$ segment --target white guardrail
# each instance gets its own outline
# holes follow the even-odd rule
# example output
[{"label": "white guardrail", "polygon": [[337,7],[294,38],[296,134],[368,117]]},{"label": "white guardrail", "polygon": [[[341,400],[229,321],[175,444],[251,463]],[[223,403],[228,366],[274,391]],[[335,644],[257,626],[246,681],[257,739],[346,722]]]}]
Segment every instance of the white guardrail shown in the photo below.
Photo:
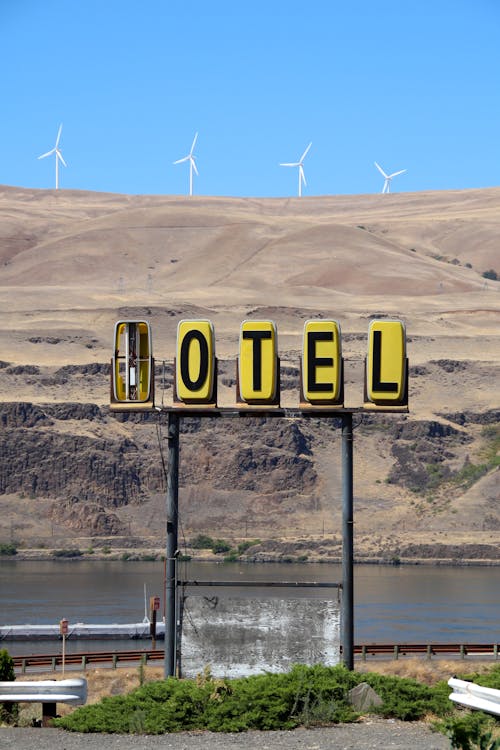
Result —
[{"label": "white guardrail", "polygon": [[484,687],[471,682],[466,681],[455,678],[450,678],[447,683],[452,689],[449,699],[457,703],[473,708],[497,715],[500,715],[500,690]]},{"label": "white guardrail", "polygon": [[82,678],[74,678],[61,680],[17,681],[0,681],[0,702],[31,702],[52,703],[63,702],[78,705],[85,704],[87,697],[87,680]]}]

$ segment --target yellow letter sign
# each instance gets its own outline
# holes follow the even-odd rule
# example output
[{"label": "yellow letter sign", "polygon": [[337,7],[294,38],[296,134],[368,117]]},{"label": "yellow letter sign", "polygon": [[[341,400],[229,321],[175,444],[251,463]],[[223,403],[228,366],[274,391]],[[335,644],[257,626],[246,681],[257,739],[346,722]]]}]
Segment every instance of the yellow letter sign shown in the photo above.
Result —
[{"label": "yellow letter sign", "polygon": [[400,321],[394,320],[372,320],[369,326],[368,339],[368,352],[366,372],[366,389],[368,400],[375,404],[396,406],[405,403],[407,399],[406,368],[406,340],[404,324]]},{"label": "yellow letter sign", "polygon": [[176,393],[179,400],[188,403],[209,403],[213,400],[214,385],[215,351],[214,331],[212,323],[207,320],[185,320],[179,322],[177,332],[176,377]]},{"label": "yellow letter sign", "polygon": [[338,322],[331,320],[308,320],[304,326],[302,364],[302,386],[305,400],[314,404],[340,404],[342,397],[342,377],[341,334]]},{"label": "yellow letter sign", "polygon": [[269,404],[275,402],[277,391],[277,334],[275,324],[271,321],[245,321],[241,324],[239,350],[239,385],[240,397],[244,402],[259,404]]}]

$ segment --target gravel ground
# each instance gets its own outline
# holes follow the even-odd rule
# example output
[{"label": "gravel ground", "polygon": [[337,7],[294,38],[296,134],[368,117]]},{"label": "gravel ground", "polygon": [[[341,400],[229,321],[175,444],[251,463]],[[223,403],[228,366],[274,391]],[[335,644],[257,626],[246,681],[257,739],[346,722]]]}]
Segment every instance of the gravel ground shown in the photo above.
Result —
[{"label": "gravel ground", "polygon": [[0,750],[208,750],[286,750],[450,750],[450,741],[442,735],[431,731],[425,724],[418,722],[412,723],[378,719],[367,719],[360,723],[339,725],[327,728],[299,729],[288,732],[250,732],[238,734],[199,732],[187,732],[155,736],[129,735],[79,734],[54,729],[0,728]]}]

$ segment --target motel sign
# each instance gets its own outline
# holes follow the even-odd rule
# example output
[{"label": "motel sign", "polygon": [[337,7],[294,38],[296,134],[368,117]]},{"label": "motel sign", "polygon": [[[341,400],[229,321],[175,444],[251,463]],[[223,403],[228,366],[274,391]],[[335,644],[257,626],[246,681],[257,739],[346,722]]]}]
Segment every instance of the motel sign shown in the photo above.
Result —
[{"label": "motel sign", "polygon": [[[300,376],[301,383],[300,408],[326,408],[342,410],[344,406],[344,362],[342,354],[342,337],[339,323],[334,320],[307,320],[303,331]],[[371,320],[368,328],[364,391],[365,408],[375,407],[400,408],[408,404],[408,373],[405,326],[400,320]],[[119,321],[115,326],[111,408],[145,410],[154,408],[154,366],[150,324],[145,321]],[[246,320],[241,323],[237,361],[237,384],[236,403],[241,406],[265,405],[279,409],[279,362],[277,326],[270,320]],[[208,320],[183,320],[178,323],[175,364],[175,406],[208,405],[217,407],[217,360],[215,354],[215,333],[213,324]]]}]

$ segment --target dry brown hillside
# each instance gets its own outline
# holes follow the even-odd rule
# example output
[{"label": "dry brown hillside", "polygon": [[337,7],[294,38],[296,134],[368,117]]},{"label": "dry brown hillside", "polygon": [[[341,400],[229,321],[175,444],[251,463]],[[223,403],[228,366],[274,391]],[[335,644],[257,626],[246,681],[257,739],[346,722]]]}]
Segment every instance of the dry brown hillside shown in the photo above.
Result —
[{"label": "dry brown hillside", "polygon": [[[267,317],[277,322],[282,372],[282,404],[297,405],[298,360],[304,320],[313,317],[333,317],[342,325],[347,407],[363,404],[363,363],[369,318],[394,315],[406,322],[410,365],[410,415],[356,417],[355,447],[356,555],[367,558],[500,560],[500,519],[498,486],[500,314],[500,259],[500,189],[289,199],[253,199],[117,195],[70,191],[42,191],[0,187],[0,428],[0,543],[13,540],[19,548],[111,547],[113,551],[162,548],[164,526],[161,416],[142,419],[112,416],[108,410],[108,368],[115,320],[146,317],[152,323],[157,370],[158,397],[168,403],[177,323],[183,318],[208,318],[214,323],[220,363],[219,404],[234,404],[234,368],[240,323],[246,318]],[[328,559],[340,555],[340,481],[339,430],[334,421],[215,423],[192,420],[184,425],[181,462],[181,518],[187,542],[200,532],[237,541],[259,537],[263,542],[248,552],[255,558],[298,555]],[[167,383],[164,393],[162,359],[166,362]]]}]

